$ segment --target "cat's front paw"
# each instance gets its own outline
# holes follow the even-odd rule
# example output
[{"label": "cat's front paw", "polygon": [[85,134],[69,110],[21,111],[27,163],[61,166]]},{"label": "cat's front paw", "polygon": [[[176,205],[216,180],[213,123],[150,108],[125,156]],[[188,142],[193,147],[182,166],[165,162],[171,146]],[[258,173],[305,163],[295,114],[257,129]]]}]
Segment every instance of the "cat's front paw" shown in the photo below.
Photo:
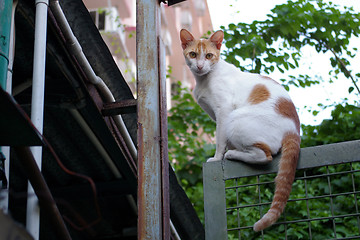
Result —
[{"label": "cat's front paw", "polygon": [[209,162],[221,161],[223,159],[213,157],[211,158],[210,158],[206,161]]}]

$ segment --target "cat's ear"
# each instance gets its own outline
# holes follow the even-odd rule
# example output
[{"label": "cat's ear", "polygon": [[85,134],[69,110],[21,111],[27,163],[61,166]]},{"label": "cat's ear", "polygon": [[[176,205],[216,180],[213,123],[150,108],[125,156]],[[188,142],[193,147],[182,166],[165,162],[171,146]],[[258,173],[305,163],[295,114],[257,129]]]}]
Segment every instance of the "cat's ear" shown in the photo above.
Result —
[{"label": "cat's ear", "polygon": [[216,48],[219,50],[220,50],[224,36],[224,34],[222,30],[220,30],[216,31],[210,38],[210,41],[215,44]]},{"label": "cat's ear", "polygon": [[180,37],[182,45],[182,48],[185,49],[189,43],[194,41],[195,40],[193,36],[190,32],[185,29],[181,29],[180,33]]}]

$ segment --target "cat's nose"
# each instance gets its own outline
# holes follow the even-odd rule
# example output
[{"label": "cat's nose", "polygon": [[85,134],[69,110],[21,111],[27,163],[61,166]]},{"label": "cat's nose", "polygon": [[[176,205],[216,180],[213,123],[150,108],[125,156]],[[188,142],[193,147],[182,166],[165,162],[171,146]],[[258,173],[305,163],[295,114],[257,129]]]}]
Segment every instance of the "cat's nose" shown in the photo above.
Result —
[{"label": "cat's nose", "polygon": [[199,65],[197,66],[198,70],[202,70],[203,68],[203,66],[201,65]]}]

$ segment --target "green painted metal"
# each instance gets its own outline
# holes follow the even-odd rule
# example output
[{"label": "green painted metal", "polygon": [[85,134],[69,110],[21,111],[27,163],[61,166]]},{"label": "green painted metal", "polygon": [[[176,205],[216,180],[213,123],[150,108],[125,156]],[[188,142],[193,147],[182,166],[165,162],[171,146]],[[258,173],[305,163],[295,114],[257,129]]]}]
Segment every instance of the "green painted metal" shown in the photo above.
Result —
[{"label": "green painted metal", "polygon": [[203,163],[204,206],[205,214],[205,240],[227,240],[227,230],[226,207],[225,184],[223,168],[222,166],[223,162],[221,161],[214,162]]},{"label": "green painted metal", "polygon": [[8,57],[9,50],[10,36],[11,22],[12,0],[0,0],[0,84],[3,89],[5,89],[6,85],[7,73],[9,60]]},{"label": "green painted metal", "polygon": [[[277,155],[270,164],[262,165],[252,165],[237,161],[231,161],[227,160],[214,162],[208,162],[203,164],[204,198],[205,226],[206,240],[227,240],[227,222],[225,181],[231,179],[254,176],[272,173],[277,173],[279,162],[281,155]],[[360,140],[351,141],[325,145],[305,148],[301,149],[300,156],[298,163],[297,170],[308,169],[337,164],[356,162],[360,161]]]}]

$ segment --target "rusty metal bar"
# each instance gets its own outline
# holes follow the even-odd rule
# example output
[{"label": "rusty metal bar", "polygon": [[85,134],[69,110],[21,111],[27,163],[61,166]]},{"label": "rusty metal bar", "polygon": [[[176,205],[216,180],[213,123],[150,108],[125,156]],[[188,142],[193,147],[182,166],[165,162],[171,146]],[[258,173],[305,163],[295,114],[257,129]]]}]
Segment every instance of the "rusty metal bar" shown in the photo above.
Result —
[{"label": "rusty metal bar", "polygon": [[158,40],[159,56],[159,90],[160,126],[160,132],[161,138],[160,147],[161,153],[160,160],[161,158],[162,176],[162,206],[163,228],[163,239],[170,239],[169,230],[168,232],[170,221],[170,212],[169,179],[169,171],[168,148],[168,137],[167,132],[168,128],[167,123],[167,111],[166,88],[166,77],[165,46],[161,38],[159,36]]},{"label": "rusty metal bar", "polygon": [[[115,122],[115,120],[109,116],[108,117],[104,116],[104,120],[112,134],[123,154],[135,177],[137,174],[137,170],[136,158],[133,158],[133,156],[124,138]],[[107,104],[108,103],[104,103],[100,95],[100,94],[95,86],[91,84],[88,84],[87,87],[90,95],[94,101],[96,105],[98,110],[101,111]],[[131,99],[130,101],[126,100],[120,101],[123,102],[128,102],[128,105],[132,105],[137,103]],[[112,104],[114,103],[109,103]]]},{"label": "rusty metal bar", "polygon": [[40,205],[44,208],[44,213],[47,213],[55,227],[57,236],[61,239],[67,240],[71,240],[71,237],[67,229],[59,211],[52,196],[50,191],[42,175],[34,157],[29,148],[30,147],[22,147],[18,146],[14,148],[16,153],[25,169],[28,176],[30,182],[39,200]]},{"label": "rusty metal bar", "polygon": [[135,99],[126,99],[128,100],[115,101],[117,102],[109,103],[105,103],[102,110],[101,111],[103,116],[112,116],[121,114],[136,113],[137,105],[137,100]]},{"label": "rusty metal bar", "polygon": [[166,135],[163,136],[166,118],[162,117],[166,112],[166,106],[160,104],[164,98],[160,96],[165,92],[164,85],[160,82],[165,80],[165,68],[161,66],[163,55],[161,54],[160,45],[160,6],[158,0],[137,0],[137,80],[138,103],[137,107],[138,121],[138,230],[138,239],[170,239],[169,216],[168,176],[168,172],[166,168],[168,163],[164,157],[167,153],[167,148]]}]

